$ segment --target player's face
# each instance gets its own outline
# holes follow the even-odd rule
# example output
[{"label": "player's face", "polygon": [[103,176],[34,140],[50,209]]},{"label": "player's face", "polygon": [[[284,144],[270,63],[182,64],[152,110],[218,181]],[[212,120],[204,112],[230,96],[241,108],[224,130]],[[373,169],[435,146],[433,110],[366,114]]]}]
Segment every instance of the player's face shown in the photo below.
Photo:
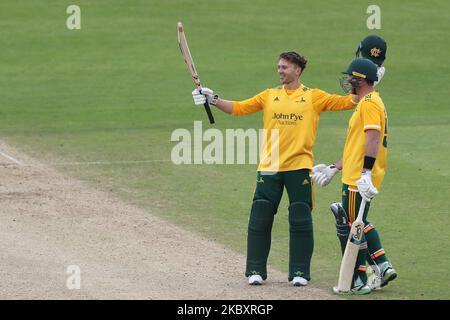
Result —
[{"label": "player's face", "polygon": [[357,94],[358,90],[362,84],[363,79],[350,75],[347,76],[342,78],[340,78],[340,82],[341,86],[345,93]]},{"label": "player's face", "polygon": [[299,67],[295,64],[283,59],[280,59],[278,63],[278,71],[281,83],[286,84],[298,80],[299,77],[301,73],[301,68]]}]

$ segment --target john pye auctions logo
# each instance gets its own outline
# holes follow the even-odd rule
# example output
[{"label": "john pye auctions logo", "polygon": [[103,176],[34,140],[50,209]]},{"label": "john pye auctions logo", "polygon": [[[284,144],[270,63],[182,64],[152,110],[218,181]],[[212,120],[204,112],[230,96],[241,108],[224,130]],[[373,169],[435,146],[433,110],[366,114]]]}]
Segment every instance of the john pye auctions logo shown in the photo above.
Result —
[{"label": "john pye auctions logo", "polygon": [[281,120],[279,119],[286,120],[291,120],[295,121],[299,120],[303,120],[303,115],[293,113],[289,114],[279,113],[274,113],[272,119]]}]

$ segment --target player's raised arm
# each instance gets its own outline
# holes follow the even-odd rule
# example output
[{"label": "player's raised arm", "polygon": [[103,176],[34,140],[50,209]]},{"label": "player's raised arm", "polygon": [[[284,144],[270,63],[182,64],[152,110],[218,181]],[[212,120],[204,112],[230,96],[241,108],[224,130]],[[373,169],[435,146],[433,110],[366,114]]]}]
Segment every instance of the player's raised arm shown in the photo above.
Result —
[{"label": "player's raised arm", "polygon": [[355,108],[359,100],[357,96],[349,94],[350,95],[343,96],[335,94],[330,94],[322,90],[318,89],[313,89],[313,103],[315,108],[318,112],[327,111],[339,111],[350,110]]},{"label": "player's raised arm", "polygon": [[233,109],[233,102],[228,100],[220,99],[216,94],[215,96],[213,90],[207,88],[203,88],[201,92],[201,94],[199,90],[195,89],[192,93],[195,105],[203,105],[206,101],[210,104],[215,106],[222,111],[226,113],[231,114]]},{"label": "player's raised arm", "polygon": [[208,88],[202,88],[201,94],[196,88],[192,93],[195,105],[203,105],[206,101],[210,104],[215,106],[222,111],[229,114],[236,115],[242,115],[251,114],[262,110],[265,102],[268,91],[266,90],[251,98],[246,100],[240,101],[231,101],[219,98],[218,95],[214,95],[214,91]]}]

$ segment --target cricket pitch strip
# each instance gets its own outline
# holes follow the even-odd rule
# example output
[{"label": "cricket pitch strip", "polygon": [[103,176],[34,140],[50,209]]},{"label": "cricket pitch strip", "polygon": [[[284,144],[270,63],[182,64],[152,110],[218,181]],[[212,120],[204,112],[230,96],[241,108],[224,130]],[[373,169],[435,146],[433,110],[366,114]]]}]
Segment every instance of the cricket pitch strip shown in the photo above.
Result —
[{"label": "cricket pitch strip", "polygon": [[[0,141],[0,151],[9,157],[0,156],[0,271],[0,299],[234,299],[337,299],[331,293],[315,287],[295,288],[290,285],[285,274],[271,268],[267,284],[257,287],[249,286],[243,274],[245,266],[245,257],[217,243],[162,220],[153,213],[124,202],[112,194],[98,190],[62,173],[62,168],[48,166]],[[66,272],[70,266],[77,266],[79,270],[79,289],[70,287],[67,280],[72,276]]]}]

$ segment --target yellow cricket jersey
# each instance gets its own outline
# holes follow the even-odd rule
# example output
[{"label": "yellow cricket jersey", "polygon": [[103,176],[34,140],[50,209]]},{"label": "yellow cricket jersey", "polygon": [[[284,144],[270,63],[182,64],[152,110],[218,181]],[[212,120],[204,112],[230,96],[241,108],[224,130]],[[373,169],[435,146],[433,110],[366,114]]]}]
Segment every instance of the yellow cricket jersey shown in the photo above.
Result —
[{"label": "yellow cricket jersey", "polygon": [[267,89],[252,98],[242,101],[234,101],[232,115],[245,115],[264,110],[264,127],[266,134],[263,140],[258,171],[274,171],[278,172],[295,170],[307,168],[312,169],[313,157],[312,149],[314,144],[321,111],[337,111],[353,109],[356,105],[351,100],[351,95],[343,96],[329,94],[319,89],[311,89],[301,85],[297,90],[286,90],[282,87]]},{"label": "yellow cricket jersey", "polygon": [[356,186],[356,182],[361,176],[364,162],[366,138],[365,131],[371,129],[376,130],[381,132],[379,149],[375,163],[372,169],[372,180],[375,187],[379,190],[385,175],[387,156],[387,114],[383,103],[378,92],[372,92],[364,97],[359,103],[350,119],[347,134],[344,150],[343,159],[342,183],[352,186]]}]

